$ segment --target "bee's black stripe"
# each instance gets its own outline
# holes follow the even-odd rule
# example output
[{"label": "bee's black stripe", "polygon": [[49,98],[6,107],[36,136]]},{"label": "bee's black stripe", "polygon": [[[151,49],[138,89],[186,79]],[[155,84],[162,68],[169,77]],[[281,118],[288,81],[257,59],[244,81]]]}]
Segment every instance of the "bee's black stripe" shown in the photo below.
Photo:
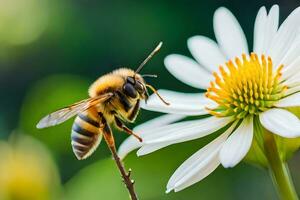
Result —
[{"label": "bee's black stripe", "polygon": [[72,127],[72,130],[78,133],[88,137],[94,137],[95,135],[96,134],[92,132],[82,128],[82,127],[75,122],[74,123]]},{"label": "bee's black stripe", "polygon": [[80,137],[80,134],[74,131],[72,131],[71,137],[72,141],[74,141],[81,144],[86,145],[91,145],[94,141],[92,137]]},{"label": "bee's black stripe", "polygon": [[73,152],[76,154],[84,154],[86,152],[75,148],[72,149],[77,152]]},{"label": "bee's black stripe", "polygon": [[120,101],[120,102],[123,106],[126,112],[128,112],[132,106],[125,95],[118,91],[117,92],[116,91],[118,98]]},{"label": "bee's black stripe", "polygon": [[80,158],[84,156],[85,152],[77,149],[73,147],[73,151],[77,157],[81,157]]},{"label": "bee's black stripe", "polygon": [[86,115],[82,114],[80,114],[78,115],[80,119],[98,128],[99,128],[99,122],[96,121],[92,119]]},{"label": "bee's black stripe", "polygon": [[81,159],[83,156],[84,158],[84,156],[86,153],[86,151],[82,151],[78,149],[74,148],[73,149],[73,153],[74,151],[75,155]]},{"label": "bee's black stripe", "polygon": [[78,150],[82,152],[85,152],[89,150],[91,148],[87,146],[83,146],[76,144],[73,143],[72,145],[74,149]]},{"label": "bee's black stripe", "polygon": [[134,120],[138,113],[140,107],[139,100],[137,100],[137,102],[134,107],[132,111],[128,117],[128,119],[132,121],[133,120]]}]

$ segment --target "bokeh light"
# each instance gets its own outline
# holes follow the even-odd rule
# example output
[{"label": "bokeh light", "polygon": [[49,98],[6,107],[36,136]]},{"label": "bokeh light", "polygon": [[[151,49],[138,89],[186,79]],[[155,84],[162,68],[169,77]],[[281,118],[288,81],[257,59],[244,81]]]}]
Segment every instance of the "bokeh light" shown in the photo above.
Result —
[{"label": "bokeh light", "polygon": [[0,41],[3,49],[3,45],[18,45],[27,44],[37,39],[43,32],[46,28],[48,23],[48,15],[49,13],[47,9],[48,5],[48,0],[0,0]]},{"label": "bokeh light", "polygon": [[61,193],[59,176],[56,170],[56,168],[49,154],[43,145],[29,137],[13,135],[9,142],[0,141],[0,154],[1,158],[0,163],[0,199],[5,200],[53,200],[62,197],[60,191]]}]

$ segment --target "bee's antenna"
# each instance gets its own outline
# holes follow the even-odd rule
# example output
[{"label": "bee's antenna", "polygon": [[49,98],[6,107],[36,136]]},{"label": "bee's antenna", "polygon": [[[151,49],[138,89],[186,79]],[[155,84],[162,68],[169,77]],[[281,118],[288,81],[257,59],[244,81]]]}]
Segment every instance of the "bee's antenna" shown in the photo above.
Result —
[{"label": "bee's antenna", "polygon": [[149,55],[140,65],[135,72],[135,74],[139,73],[139,72],[144,66],[155,54],[156,53],[159,51],[163,43],[161,41],[156,47]]},{"label": "bee's antenna", "polygon": [[155,74],[144,74],[140,76],[144,77],[156,78],[159,77]]}]

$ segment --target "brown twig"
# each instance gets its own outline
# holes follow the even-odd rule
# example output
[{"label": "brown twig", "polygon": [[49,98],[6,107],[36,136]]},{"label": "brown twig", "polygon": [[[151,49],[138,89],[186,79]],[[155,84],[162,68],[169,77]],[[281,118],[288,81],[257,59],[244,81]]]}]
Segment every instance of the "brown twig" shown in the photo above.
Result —
[{"label": "brown twig", "polygon": [[131,170],[129,169],[128,173],[127,173],[123,164],[118,156],[115,148],[109,145],[108,145],[115,161],[123,179],[123,181],[125,184],[127,188],[131,198],[131,200],[138,200],[137,196],[135,192],[134,185],[134,180],[130,180]]}]

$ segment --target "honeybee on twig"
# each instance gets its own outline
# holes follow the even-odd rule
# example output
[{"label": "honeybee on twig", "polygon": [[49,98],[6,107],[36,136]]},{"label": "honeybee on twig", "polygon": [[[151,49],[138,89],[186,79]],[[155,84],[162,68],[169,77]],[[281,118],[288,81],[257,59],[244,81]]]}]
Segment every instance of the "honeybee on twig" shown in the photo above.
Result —
[{"label": "honeybee on twig", "polygon": [[142,143],[142,139],[126,126],[123,122],[134,122],[140,109],[140,101],[143,100],[147,101],[149,94],[147,88],[151,90],[160,98],[162,102],[168,105],[168,103],[159,95],[154,87],[146,83],[142,75],[138,74],[143,67],[161,47],[162,43],[161,41],[158,45],[140,65],[136,71],[126,68],[121,68],[102,76],[93,83],[89,89],[89,94],[90,98],[81,101],[56,111],[42,118],[37,125],[37,128],[43,128],[60,124],[74,116],[77,115],[74,123],[72,127],[71,142],[74,154],[80,160],[89,157],[95,150],[99,144],[103,136],[115,159],[123,177],[125,182],[126,182],[129,176],[125,171],[117,155],[115,145],[114,138],[110,126],[113,124],[119,129],[135,137]]}]

